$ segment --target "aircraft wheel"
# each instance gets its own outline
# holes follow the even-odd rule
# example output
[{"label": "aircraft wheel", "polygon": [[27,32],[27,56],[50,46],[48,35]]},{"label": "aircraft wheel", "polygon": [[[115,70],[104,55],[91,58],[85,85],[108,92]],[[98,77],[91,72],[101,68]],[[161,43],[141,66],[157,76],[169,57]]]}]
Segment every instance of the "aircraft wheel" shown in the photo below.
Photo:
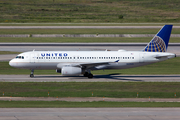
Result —
[{"label": "aircraft wheel", "polygon": [[30,77],[33,78],[35,76],[32,74],[30,74]]},{"label": "aircraft wheel", "polygon": [[85,72],[84,77],[88,77],[89,73],[87,72]]},{"label": "aircraft wheel", "polygon": [[90,73],[88,76],[88,78],[93,78],[93,74]]}]

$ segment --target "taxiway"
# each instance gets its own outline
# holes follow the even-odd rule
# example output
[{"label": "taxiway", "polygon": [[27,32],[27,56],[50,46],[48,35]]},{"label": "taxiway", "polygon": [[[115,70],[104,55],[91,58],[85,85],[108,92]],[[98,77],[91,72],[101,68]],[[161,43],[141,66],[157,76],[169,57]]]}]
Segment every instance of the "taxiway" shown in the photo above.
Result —
[{"label": "taxiway", "polygon": [[65,120],[63,119],[70,120],[93,120],[91,119],[98,120],[147,120],[179,120],[180,116],[180,108],[0,108],[0,120],[30,120],[34,119],[39,120]]},{"label": "taxiway", "polygon": [[180,82],[180,75],[94,75],[94,78],[92,79],[88,79],[87,77],[79,76],[74,76],[68,77],[60,75],[35,75],[35,77],[34,78],[30,78],[29,75],[0,75],[0,82]]}]

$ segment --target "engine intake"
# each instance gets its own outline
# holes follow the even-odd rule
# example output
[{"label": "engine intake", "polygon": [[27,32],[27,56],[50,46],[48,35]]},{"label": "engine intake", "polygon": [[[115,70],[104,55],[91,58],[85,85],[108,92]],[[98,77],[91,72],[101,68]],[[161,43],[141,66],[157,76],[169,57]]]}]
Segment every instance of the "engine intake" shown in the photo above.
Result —
[{"label": "engine intake", "polygon": [[61,69],[56,69],[57,74],[58,73],[61,73]]}]

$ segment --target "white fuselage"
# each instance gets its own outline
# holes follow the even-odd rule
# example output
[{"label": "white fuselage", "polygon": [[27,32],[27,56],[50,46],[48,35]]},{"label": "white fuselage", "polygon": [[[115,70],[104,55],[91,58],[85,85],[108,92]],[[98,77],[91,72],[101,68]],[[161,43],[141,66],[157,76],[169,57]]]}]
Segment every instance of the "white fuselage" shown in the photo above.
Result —
[{"label": "white fuselage", "polygon": [[[33,70],[40,69],[60,69],[64,66],[68,65],[73,66],[82,64],[93,64],[87,68],[91,70],[110,69],[122,69],[135,67],[145,65],[152,63],[162,61],[171,58],[175,57],[175,54],[163,52],[152,52],[132,51],[128,51],[121,50],[117,51],[37,51],[25,52],[18,55],[17,58],[12,59],[9,63],[11,66],[19,68],[28,69],[35,69]],[[107,64],[102,64],[104,63],[109,63]],[[98,65],[93,65],[94,64],[96,64]]]}]

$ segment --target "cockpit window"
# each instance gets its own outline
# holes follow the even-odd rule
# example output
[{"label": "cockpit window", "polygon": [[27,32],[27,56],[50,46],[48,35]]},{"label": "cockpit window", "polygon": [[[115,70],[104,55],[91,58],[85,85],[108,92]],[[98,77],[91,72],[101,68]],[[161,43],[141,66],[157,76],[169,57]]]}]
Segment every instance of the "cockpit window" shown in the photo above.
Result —
[{"label": "cockpit window", "polygon": [[24,59],[24,56],[17,56],[16,59]]}]

